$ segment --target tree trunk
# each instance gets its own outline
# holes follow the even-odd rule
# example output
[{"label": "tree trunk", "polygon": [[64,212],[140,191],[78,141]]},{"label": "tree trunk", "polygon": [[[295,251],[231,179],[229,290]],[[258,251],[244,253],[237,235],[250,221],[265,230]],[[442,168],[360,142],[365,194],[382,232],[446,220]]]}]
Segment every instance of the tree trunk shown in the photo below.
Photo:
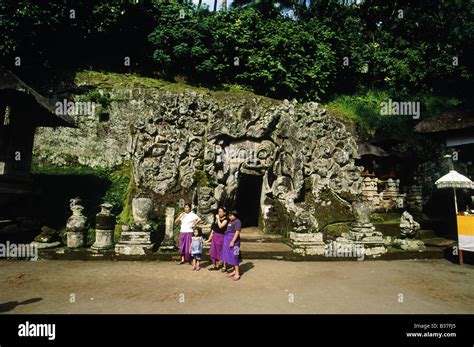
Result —
[{"label": "tree trunk", "polygon": [[213,11],[216,12],[217,10],[217,0],[214,0],[214,4]]},{"label": "tree trunk", "polygon": [[227,10],[227,0],[222,0],[222,11],[226,12]]}]

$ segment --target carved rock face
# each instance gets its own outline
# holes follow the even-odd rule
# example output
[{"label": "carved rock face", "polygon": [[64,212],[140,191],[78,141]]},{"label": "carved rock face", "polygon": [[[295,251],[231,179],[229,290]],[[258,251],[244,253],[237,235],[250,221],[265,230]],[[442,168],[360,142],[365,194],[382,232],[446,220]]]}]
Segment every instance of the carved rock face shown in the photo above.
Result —
[{"label": "carved rock face", "polygon": [[[154,116],[136,120],[129,137],[134,176],[139,186],[164,196],[171,191],[194,189],[200,213],[210,213],[211,207],[221,203],[214,197],[234,197],[237,189],[239,172],[263,176],[263,194],[266,198],[280,201],[297,226],[301,226],[301,230],[314,230],[318,224],[314,217],[307,215],[308,207],[295,202],[305,188],[316,198],[309,203],[311,208],[317,208],[320,192],[327,189],[337,193],[360,194],[362,179],[360,175],[362,168],[355,166],[354,159],[358,157],[356,142],[344,125],[330,116],[315,103],[299,104],[295,101],[269,102],[261,98],[220,100],[190,92],[179,94],[169,93],[153,97],[160,106],[147,113]],[[204,176],[208,190],[197,189],[196,184]],[[311,182],[307,189],[304,182]]]}]

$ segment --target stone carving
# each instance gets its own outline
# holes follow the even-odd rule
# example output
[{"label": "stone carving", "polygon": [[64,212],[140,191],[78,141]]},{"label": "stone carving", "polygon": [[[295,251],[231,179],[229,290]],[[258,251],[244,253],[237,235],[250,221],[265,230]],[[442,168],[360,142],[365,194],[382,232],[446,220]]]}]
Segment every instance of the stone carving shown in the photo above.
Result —
[{"label": "stone carving", "polygon": [[172,251],[176,249],[176,247],[174,239],[174,226],[175,212],[175,208],[171,207],[167,207],[166,209],[165,216],[165,235],[163,240],[160,246],[160,250],[163,251]]},{"label": "stone carving", "polygon": [[424,245],[423,241],[419,240],[403,239],[395,239],[392,244],[393,247],[401,249],[407,251],[421,251],[419,252],[426,250],[426,246]]},{"label": "stone carving", "polygon": [[41,229],[41,233],[37,236],[35,237],[33,242],[30,244],[40,249],[51,248],[57,247],[61,245],[59,234],[55,229],[50,228],[44,225]]},{"label": "stone carving", "polygon": [[114,247],[115,215],[111,211],[114,206],[108,203],[100,204],[101,210],[96,216],[96,236],[94,244],[90,248],[97,251],[107,250]]},{"label": "stone carving", "polygon": [[290,239],[293,249],[294,253],[304,256],[313,255],[325,255],[325,244],[323,240],[323,233],[304,233],[290,232]]},{"label": "stone carving", "polygon": [[198,214],[202,220],[201,225],[204,232],[209,232],[214,219],[213,209],[214,211],[218,208],[216,199],[214,197],[215,194],[213,189],[209,187],[201,187],[197,189],[198,207]]},{"label": "stone carving", "polygon": [[132,207],[133,219],[135,224],[143,226],[150,222],[154,209],[154,204],[152,199],[148,198],[134,198],[132,201]]},{"label": "stone carving", "polygon": [[366,202],[354,202],[352,205],[353,213],[355,221],[352,229],[356,231],[363,232],[367,231],[368,229],[375,230],[370,220],[371,206]]},{"label": "stone carving", "polygon": [[84,246],[86,241],[88,226],[87,221],[87,217],[83,215],[84,208],[82,205],[82,200],[79,198],[75,198],[71,200],[71,206],[72,216],[68,220],[66,225],[67,241],[67,248],[79,248]]},{"label": "stone carving", "polygon": [[130,225],[123,225],[122,228],[121,238],[120,242],[115,245],[115,252],[119,254],[128,255],[145,255],[152,251],[153,244],[151,238],[152,227],[151,224],[151,220],[154,210],[154,203],[151,198],[143,197],[133,198],[132,200],[133,223]]},{"label": "stone carving", "polygon": [[[263,193],[267,211],[274,211],[271,207],[272,201],[279,201],[291,218],[296,231],[311,233],[318,232],[318,221],[310,212],[321,203],[320,193],[327,188],[337,194],[356,196],[361,192],[362,179],[360,175],[362,168],[353,164],[358,155],[356,142],[344,125],[329,115],[315,103],[299,103],[295,101],[274,102],[270,103],[261,98],[234,100],[230,103],[214,99],[192,92],[177,94],[168,92],[152,98],[159,101],[159,107],[155,107],[151,116],[144,116],[135,121],[129,129],[129,151],[136,183],[141,189],[153,191],[157,197],[180,191],[194,191],[200,214],[208,214],[203,210],[234,198],[238,187],[239,172],[263,176]],[[199,187],[200,182],[195,182],[197,170],[204,171],[208,179],[205,187]],[[297,200],[309,192],[312,198],[306,201]],[[305,180],[312,183],[305,186]],[[265,213],[270,219],[272,213]]]},{"label": "stone carving", "polygon": [[339,244],[343,245],[347,244],[347,247],[357,248],[358,252],[361,253],[360,248],[363,245],[365,256],[379,256],[387,252],[386,246],[390,240],[384,238],[382,233],[375,230],[375,228],[370,220],[370,215],[372,211],[372,207],[370,203],[366,201],[360,201],[352,203],[352,209],[355,221],[353,222],[349,233],[337,238],[336,240]]},{"label": "stone carving", "polygon": [[406,237],[411,238],[415,237],[415,236],[417,232],[420,228],[420,224],[414,220],[413,216],[411,215],[406,211],[404,211],[400,219],[400,228],[401,236],[405,238]]}]

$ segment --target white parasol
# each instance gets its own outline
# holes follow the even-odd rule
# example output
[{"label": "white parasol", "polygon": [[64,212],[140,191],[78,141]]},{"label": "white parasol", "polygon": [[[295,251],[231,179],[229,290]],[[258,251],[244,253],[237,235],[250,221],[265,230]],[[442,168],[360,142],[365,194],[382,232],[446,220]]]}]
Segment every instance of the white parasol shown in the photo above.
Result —
[{"label": "white parasol", "polygon": [[458,173],[458,172],[454,170],[450,170],[450,172],[439,179],[434,184],[439,188],[453,188],[454,194],[455,210],[457,215],[458,211],[456,193],[456,187],[461,189],[465,188],[470,189],[474,189],[474,182],[467,177]]}]

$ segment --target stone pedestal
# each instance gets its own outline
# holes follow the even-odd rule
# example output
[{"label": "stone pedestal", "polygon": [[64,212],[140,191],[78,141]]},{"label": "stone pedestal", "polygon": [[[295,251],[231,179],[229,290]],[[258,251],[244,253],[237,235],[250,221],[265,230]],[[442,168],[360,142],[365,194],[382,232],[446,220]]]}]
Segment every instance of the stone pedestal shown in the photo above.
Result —
[{"label": "stone pedestal", "polygon": [[111,214],[112,204],[102,204],[101,206],[102,210],[96,216],[96,226],[95,241],[91,248],[93,250],[99,251],[106,250],[113,248],[114,244],[115,215]]},{"label": "stone pedestal", "polygon": [[96,229],[95,236],[95,241],[91,248],[93,250],[99,251],[112,249],[114,246],[114,230],[106,230]]},{"label": "stone pedestal", "polygon": [[149,253],[152,251],[153,245],[151,238],[152,226],[149,224],[154,210],[154,205],[153,200],[146,198],[134,198],[132,201],[132,206],[134,223],[129,226],[122,226],[121,240],[115,247],[115,252],[119,254],[128,255],[144,255]]},{"label": "stone pedestal", "polygon": [[365,256],[385,254],[387,250],[385,246],[387,242],[384,238],[382,233],[376,231],[370,220],[371,206],[366,202],[355,202],[352,206],[355,220],[347,237],[350,242],[356,245],[363,245],[365,249]]},{"label": "stone pedestal", "polygon": [[323,234],[319,232],[317,233],[300,233],[290,232],[290,239],[292,244],[293,252],[297,254],[305,256],[310,255],[325,255],[325,245],[323,239]]},{"label": "stone pedestal", "polygon": [[122,230],[121,239],[119,243],[115,245],[115,252],[119,254],[128,255],[144,255],[149,253],[152,249],[153,245],[151,241],[151,229],[147,231],[142,230],[138,229],[134,230],[130,230],[128,226],[123,226]]},{"label": "stone pedestal", "polygon": [[86,232],[84,231],[67,231],[67,247],[70,248],[79,248],[84,247],[86,238]]},{"label": "stone pedestal", "polygon": [[160,247],[161,252],[162,251],[172,251],[176,249],[176,245],[174,239],[174,226],[175,208],[171,207],[167,207],[166,209],[165,226],[165,235]]}]

